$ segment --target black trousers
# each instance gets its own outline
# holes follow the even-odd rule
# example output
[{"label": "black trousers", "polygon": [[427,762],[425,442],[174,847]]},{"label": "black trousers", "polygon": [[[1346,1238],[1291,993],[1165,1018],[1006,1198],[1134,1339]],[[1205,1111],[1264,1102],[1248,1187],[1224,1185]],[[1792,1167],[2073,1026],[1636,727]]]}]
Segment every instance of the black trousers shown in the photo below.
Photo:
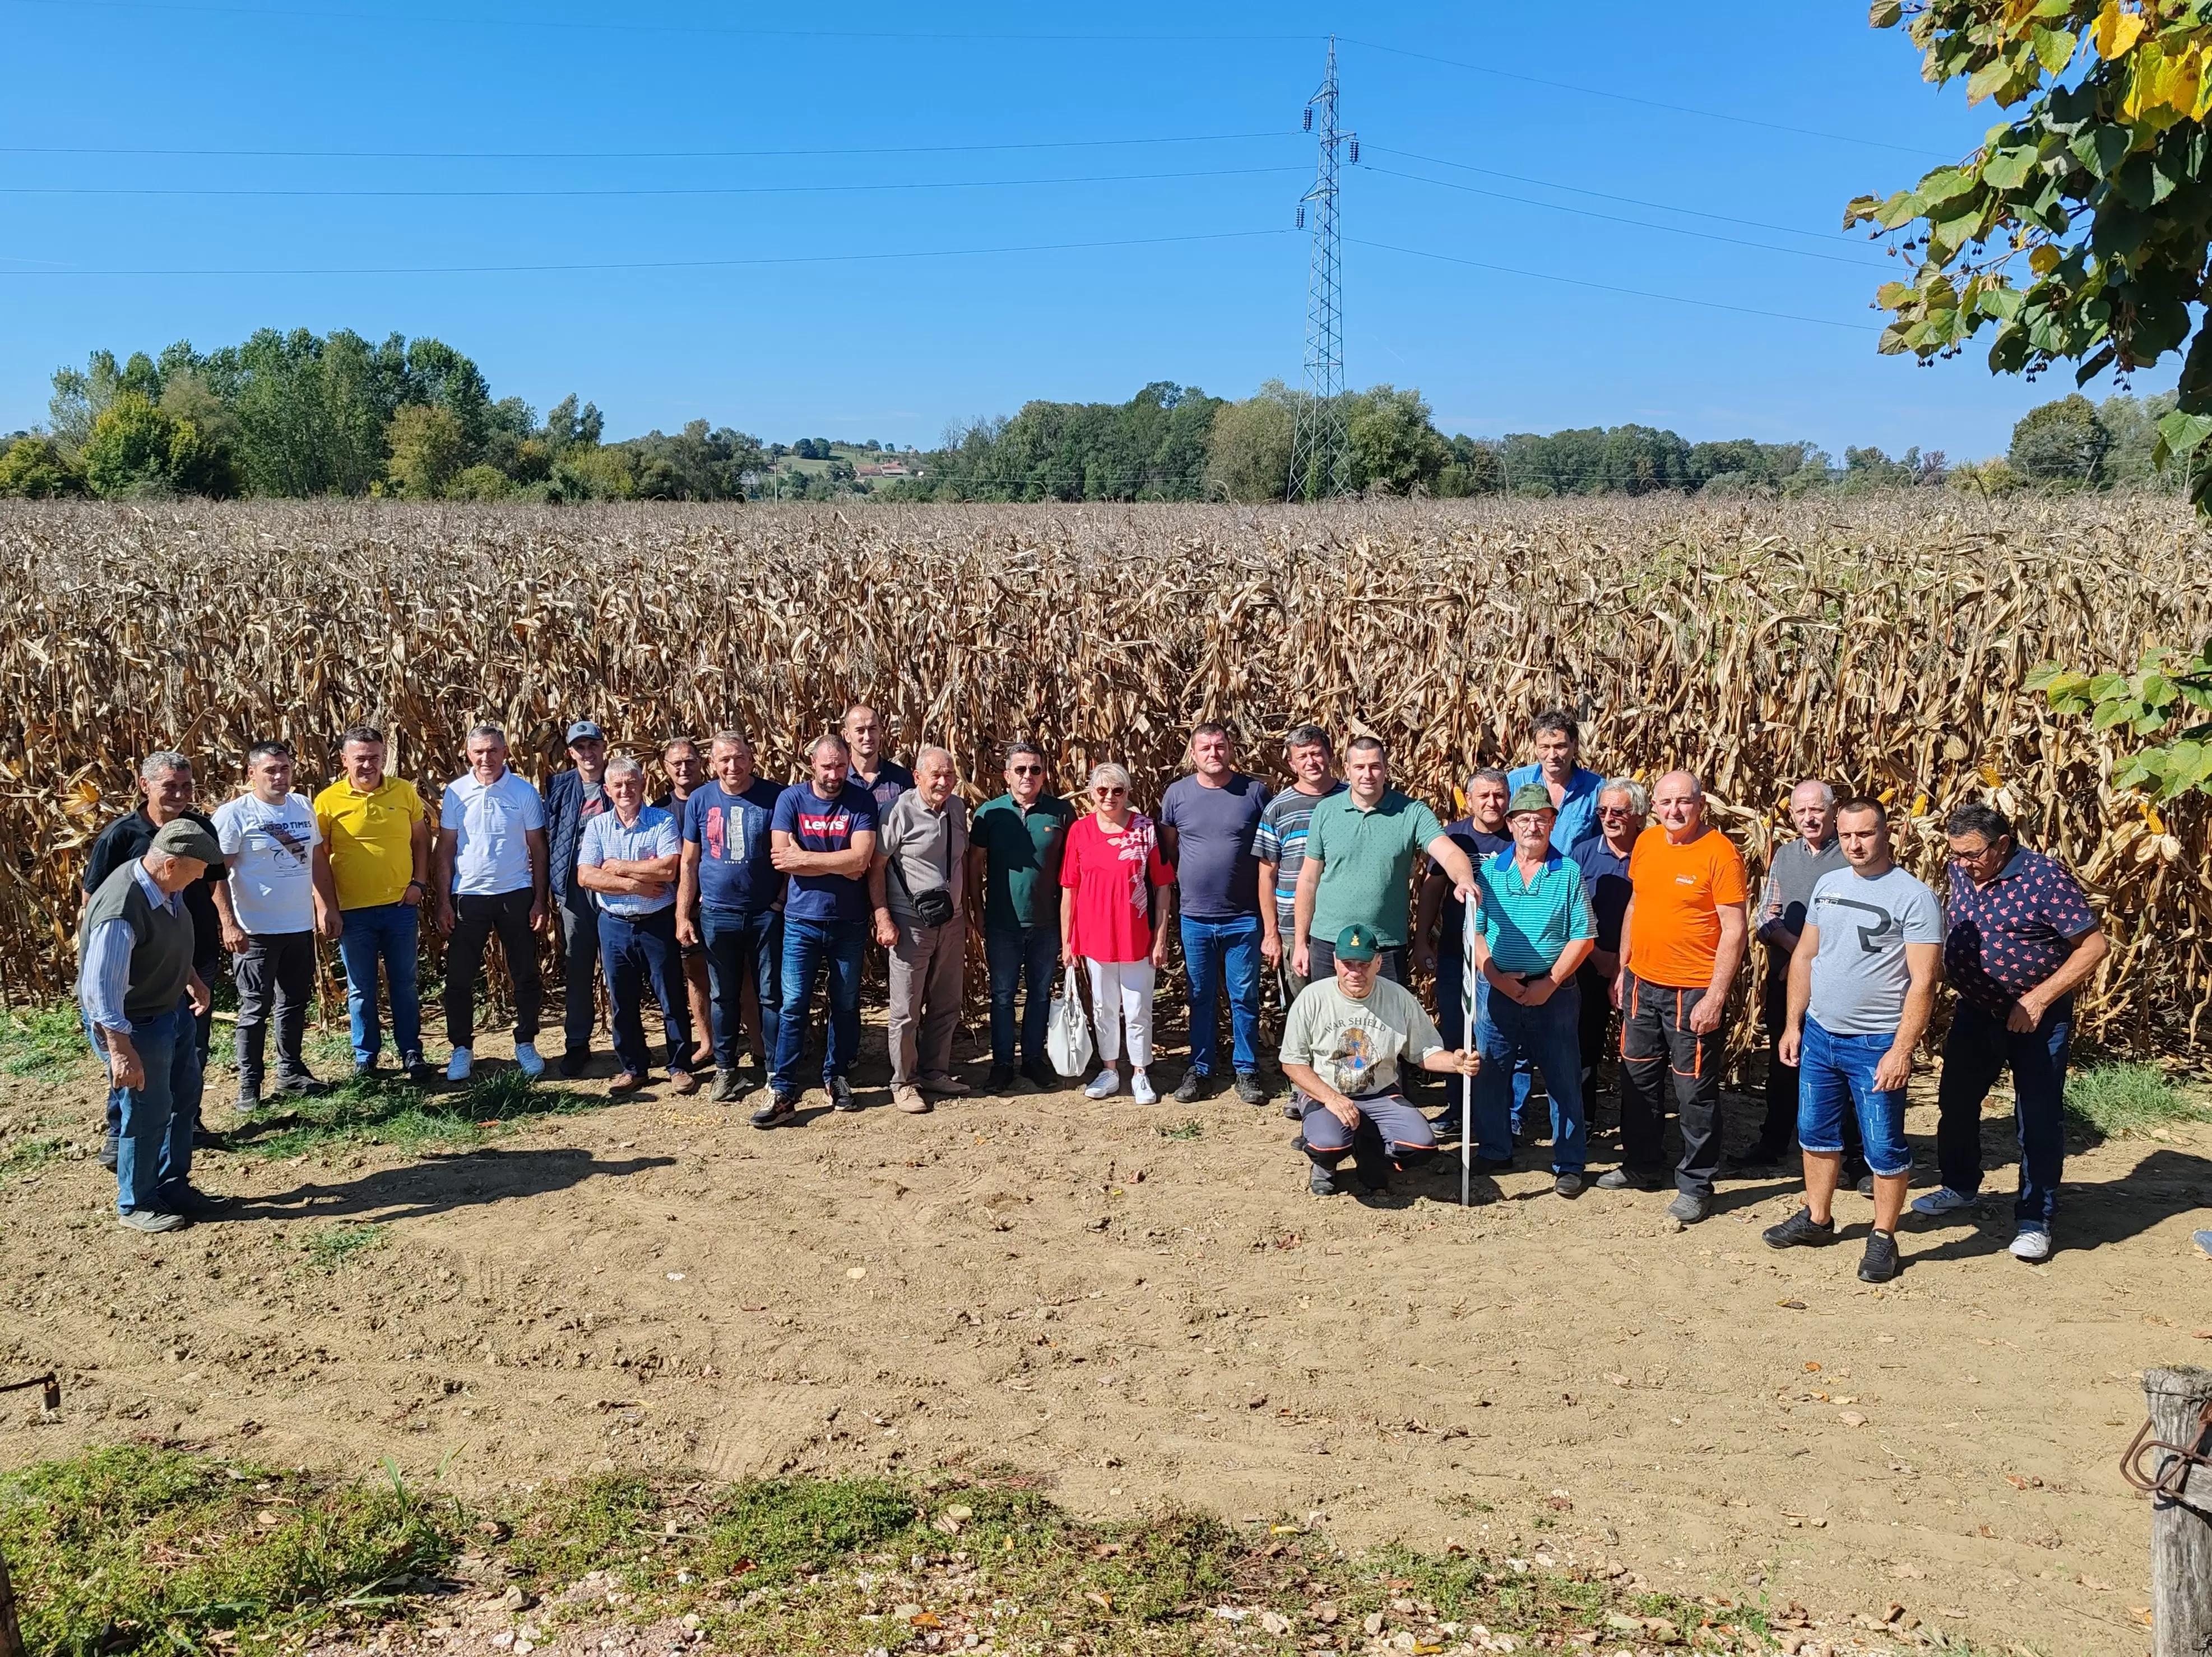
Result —
[{"label": "black trousers", "polygon": [[1583,1120],[1587,1129],[1595,1126],[1601,1073],[1607,1040],[1615,1015],[1611,1005],[1611,980],[1586,962],[1576,974],[1581,997],[1577,1033],[1583,1071]]},{"label": "black trousers", "polygon": [[528,923],[534,895],[529,887],[496,895],[461,894],[453,897],[454,923],[447,950],[443,1001],[448,1043],[456,1048],[473,1046],[476,993],[489,939],[496,932],[514,988],[514,1038],[518,1044],[534,1041],[538,1029],[542,989],[535,935]]},{"label": "black trousers", "polygon": [[1683,1193],[1711,1197],[1721,1147],[1719,1097],[1723,1038],[1721,1029],[1702,1036],[1689,1030],[1688,1021],[1706,991],[1648,984],[1630,974],[1624,986],[1621,1039],[1621,1135],[1625,1162],[1632,1169],[1655,1174],[1662,1165],[1663,1118],[1670,1098],[1679,1120],[1683,1150],[1674,1173],[1674,1185]]},{"label": "black trousers", "polygon": [[263,1083],[268,1032],[273,1017],[276,1036],[276,1072],[279,1083],[307,1075],[303,1044],[307,1005],[313,992],[315,972],[314,936],[312,931],[249,936],[247,950],[233,956],[233,969],[239,1000],[234,1048],[241,1096],[258,1094]]}]

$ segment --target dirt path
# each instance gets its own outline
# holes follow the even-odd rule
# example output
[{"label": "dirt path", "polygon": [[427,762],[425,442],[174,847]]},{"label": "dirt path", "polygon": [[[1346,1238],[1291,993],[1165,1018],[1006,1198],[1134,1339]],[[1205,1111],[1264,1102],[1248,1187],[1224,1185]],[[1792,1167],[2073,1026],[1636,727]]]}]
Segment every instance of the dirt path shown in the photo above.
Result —
[{"label": "dirt path", "polygon": [[[2118,1478],[2116,1458],[2142,1416],[2141,1368],[2212,1357],[2212,1266],[2189,1243],[2212,1194],[2212,1131],[2102,1144],[2073,1158],[2058,1255],[2039,1268],[2007,1256],[2009,1196],[1985,1204],[1983,1223],[1910,1231],[1905,1276],[1882,1292],[1856,1282],[1856,1246],[1776,1256],[1757,1236],[1795,1198],[1784,1181],[1727,1185],[1713,1220],[1674,1232],[1658,1196],[1596,1192],[1562,1203],[1534,1171],[1486,1182],[1502,1199],[1462,1212],[1455,1163],[1376,1201],[1310,1199],[1282,1118],[1220,1098],[1192,1108],[1091,1105],[1074,1094],[955,1102],[919,1120],[878,1108],[763,1135],[715,1108],[663,1094],[544,1124],[471,1154],[207,1159],[203,1183],[246,1199],[236,1218],[165,1239],[133,1239],[112,1224],[110,1181],[91,1160],[54,1162],[0,1185],[0,1369],[58,1363],[71,1379],[62,1421],[40,1425],[31,1393],[5,1400],[0,1465],[140,1435],[278,1461],[368,1469],[380,1455],[474,1490],[615,1466],[692,1464],[720,1476],[961,1465],[1047,1471],[1072,1508],[1106,1515],[1176,1502],[1236,1516],[1312,1514],[1343,1545],[1475,1539],[1625,1562],[1659,1587],[1801,1600],[1825,1617],[1881,1611],[1893,1599],[1945,1633],[2044,1654],[2136,1652],[2144,1645],[2148,1511]],[[380,1223],[373,1244],[327,1268],[307,1252],[337,1220]],[[6,1109],[95,1116],[89,1079],[33,1102],[20,1084]],[[1869,1205],[1847,1195],[1838,1214],[1856,1235]],[[1924,1146],[1934,1113],[1920,1102],[1909,1127]]]}]

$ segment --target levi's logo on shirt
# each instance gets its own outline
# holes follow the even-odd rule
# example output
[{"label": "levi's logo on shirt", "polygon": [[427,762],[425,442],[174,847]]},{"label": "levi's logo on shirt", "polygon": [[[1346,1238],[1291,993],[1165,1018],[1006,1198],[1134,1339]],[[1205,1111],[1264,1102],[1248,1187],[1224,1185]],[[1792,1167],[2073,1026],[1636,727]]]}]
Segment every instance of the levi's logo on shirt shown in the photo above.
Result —
[{"label": "levi's logo on shirt", "polygon": [[803,835],[814,835],[832,839],[848,833],[851,818],[849,811],[840,810],[821,812],[812,812],[802,809],[798,814],[799,833]]}]

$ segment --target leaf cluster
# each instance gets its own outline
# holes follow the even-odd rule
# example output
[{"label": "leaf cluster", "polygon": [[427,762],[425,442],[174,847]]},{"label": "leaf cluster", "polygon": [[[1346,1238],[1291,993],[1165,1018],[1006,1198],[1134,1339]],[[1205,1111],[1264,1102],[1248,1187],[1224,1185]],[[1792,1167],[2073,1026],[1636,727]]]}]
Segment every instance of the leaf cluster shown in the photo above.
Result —
[{"label": "leaf cluster", "polygon": [[2145,649],[2134,672],[2084,674],[2047,661],[2038,665],[2026,680],[2027,689],[2042,692],[2053,713],[2087,717],[2094,729],[2159,739],[2130,756],[2112,777],[2115,786],[2147,792],[2163,802],[2192,792],[2212,792],[2212,639],[2191,657],[2159,646]]}]

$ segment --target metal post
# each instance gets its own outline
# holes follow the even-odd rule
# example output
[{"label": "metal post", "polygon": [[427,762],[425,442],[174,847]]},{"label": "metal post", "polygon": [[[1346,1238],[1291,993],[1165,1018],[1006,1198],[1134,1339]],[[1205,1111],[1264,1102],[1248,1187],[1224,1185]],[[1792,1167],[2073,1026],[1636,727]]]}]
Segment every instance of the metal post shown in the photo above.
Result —
[{"label": "metal post", "polygon": [[1313,214],[1304,367],[1305,391],[1297,407],[1286,500],[1336,497],[1348,487],[1348,439],[1343,401],[1342,332],[1338,197],[1339,145],[1348,144],[1354,161],[1358,156],[1357,137],[1339,128],[1335,40],[1330,37],[1323,82],[1307,106],[1306,118],[1318,137],[1316,182],[1300,204],[1301,223],[1308,206]]},{"label": "metal post", "polygon": [[[1470,901],[1463,905],[1462,949],[1462,1052],[1475,1046],[1475,978],[1474,940],[1477,918],[1475,904]],[[1462,1076],[1462,1206],[1471,1205],[1472,1123],[1473,1077]]]}]

